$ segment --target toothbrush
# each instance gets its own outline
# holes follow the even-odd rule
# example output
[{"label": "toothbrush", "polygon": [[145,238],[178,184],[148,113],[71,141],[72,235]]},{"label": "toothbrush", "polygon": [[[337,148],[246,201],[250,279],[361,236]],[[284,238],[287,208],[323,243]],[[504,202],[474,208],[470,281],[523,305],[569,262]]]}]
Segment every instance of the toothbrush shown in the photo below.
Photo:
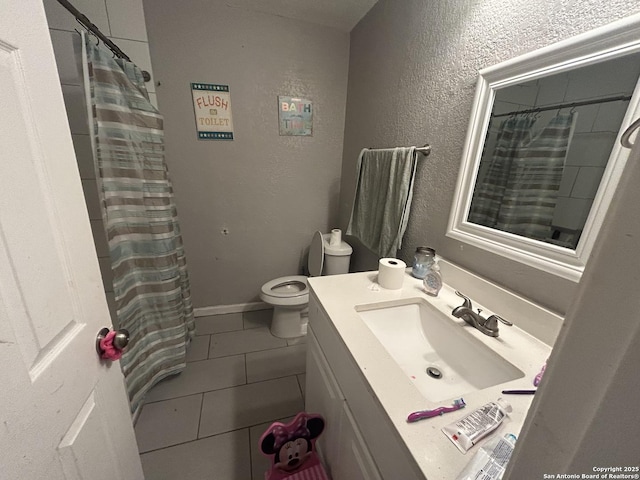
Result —
[{"label": "toothbrush", "polygon": [[407,422],[415,422],[426,418],[430,418],[438,416],[464,408],[466,404],[465,404],[463,398],[454,400],[452,407],[439,407],[435,409],[431,410],[426,410],[414,412],[410,414],[407,418]]}]

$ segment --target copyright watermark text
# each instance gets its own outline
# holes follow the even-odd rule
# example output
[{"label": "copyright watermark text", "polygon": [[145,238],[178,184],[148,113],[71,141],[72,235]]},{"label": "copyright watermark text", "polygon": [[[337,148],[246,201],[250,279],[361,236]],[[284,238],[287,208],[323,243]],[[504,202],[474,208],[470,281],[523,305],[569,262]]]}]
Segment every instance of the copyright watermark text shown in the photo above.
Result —
[{"label": "copyright watermark text", "polygon": [[579,479],[579,480],[590,479],[604,480],[633,479],[640,479],[640,466],[599,466],[593,468],[591,473],[545,473],[542,478],[546,480]]}]

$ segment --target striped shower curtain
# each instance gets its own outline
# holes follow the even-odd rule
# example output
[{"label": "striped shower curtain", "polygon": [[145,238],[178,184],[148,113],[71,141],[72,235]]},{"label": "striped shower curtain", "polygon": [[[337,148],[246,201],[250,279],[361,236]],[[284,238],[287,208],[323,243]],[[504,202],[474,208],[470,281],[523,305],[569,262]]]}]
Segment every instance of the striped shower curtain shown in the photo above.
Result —
[{"label": "striped shower curtain", "polygon": [[500,136],[484,182],[476,187],[469,216],[469,221],[533,239],[543,240],[551,238],[553,216],[555,211],[559,189],[563,174],[565,161],[573,134],[577,113],[557,114],[535,137],[531,138],[531,130],[535,122],[533,118],[511,118],[504,122],[501,128]]},{"label": "striped shower curtain", "polygon": [[521,145],[529,141],[532,128],[535,123],[535,117],[516,117],[509,118],[500,124],[495,148],[492,156],[488,159],[489,163],[488,168],[481,164],[481,170],[486,172],[483,177],[479,175],[476,183],[468,218],[468,222],[495,228],[506,188],[509,181],[512,160],[516,155]]},{"label": "striped shower curtain", "polygon": [[140,70],[132,63],[117,59],[87,38],[84,43],[86,50],[85,79],[89,82],[92,135],[97,180],[104,222],[111,258],[118,327],[129,329],[131,340],[120,361],[134,418],[138,415],[145,394],[157,381],[184,370],[186,349],[195,331],[187,268],[172,189],[164,157],[163,118],[149,101]]}]

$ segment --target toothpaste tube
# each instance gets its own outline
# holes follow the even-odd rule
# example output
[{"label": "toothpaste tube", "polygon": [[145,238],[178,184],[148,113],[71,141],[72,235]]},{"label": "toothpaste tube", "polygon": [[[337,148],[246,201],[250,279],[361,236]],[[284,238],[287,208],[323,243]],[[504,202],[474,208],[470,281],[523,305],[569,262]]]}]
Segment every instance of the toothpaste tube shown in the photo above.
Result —
[{"label": "toothpaste tube", "polygon": [[502,480],[508,462],[514,449],[516,438],[513,434],[508,434],[503,437],[497,437],[490,440],[481,446],[479,450],[455,480]]},{"label": "toothpaste tube", "polygon": [[482,438],[497,428],[502,422],[508,413],[511,413],[512,409],[511,405],[500,397],[494,402],[490,402],[454,423],[448,425],[442,428],[443,433],[447,436],[462,453],[465,453]]}]

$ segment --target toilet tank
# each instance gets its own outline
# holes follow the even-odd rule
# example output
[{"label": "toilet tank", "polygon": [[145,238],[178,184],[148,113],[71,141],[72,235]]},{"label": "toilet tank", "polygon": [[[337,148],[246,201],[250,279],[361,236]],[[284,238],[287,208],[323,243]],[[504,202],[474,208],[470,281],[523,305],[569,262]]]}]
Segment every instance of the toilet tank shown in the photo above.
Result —
[{"label": "toilet tank", "polygon": [[330,234],[323,234],[324,244],[324,265],[322,275],[332,275],[349,273],[350,258],[352,253],[352,247],[346,242],[342,241],[337,245],[330,245]]}]

